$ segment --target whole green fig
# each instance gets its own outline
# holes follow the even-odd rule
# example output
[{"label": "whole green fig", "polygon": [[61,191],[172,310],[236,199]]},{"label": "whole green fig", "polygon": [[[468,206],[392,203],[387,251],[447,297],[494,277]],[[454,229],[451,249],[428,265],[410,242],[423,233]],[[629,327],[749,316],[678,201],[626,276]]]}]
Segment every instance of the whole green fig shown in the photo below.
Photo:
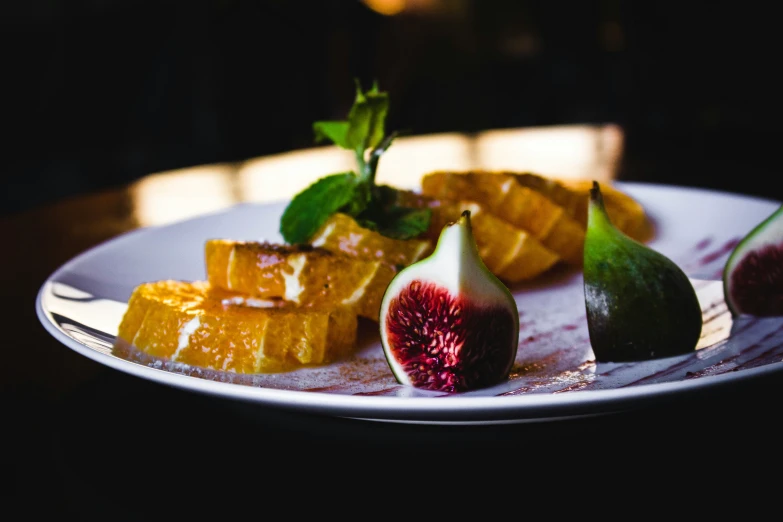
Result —
[{"label": "whole green fig", "polygon": [[694,350],[700,337],[703,323],[701,307],[694,289],[688,277],[674,262],[662,254],[624,234],[612,224],[606,212],[599,184],[593,181],[588,207],[588,218],[583,257],[584,294],[590,342],[597,362],[619,362],[638,361],[684,354]]}]

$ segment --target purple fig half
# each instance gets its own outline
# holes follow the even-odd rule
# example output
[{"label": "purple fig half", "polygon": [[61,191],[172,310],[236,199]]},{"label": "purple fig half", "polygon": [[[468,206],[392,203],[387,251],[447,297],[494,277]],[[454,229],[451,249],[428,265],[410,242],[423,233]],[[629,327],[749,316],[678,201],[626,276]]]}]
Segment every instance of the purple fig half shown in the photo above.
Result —
[{"label": "purple fig half", "polygon": [[391,281],[382,300],[379,324],[384,353],[394,376],[399,383],[422,389],[451,393],[462,392],[494,385],[508,378],[517,353],[519,330],[519,318],[516,302],[509,290],[483,263],[477,249],[470,222],[470,212],[465,210],[457,222],[446,225],[441,232],[436,248],[430,256],[405,268]]},{"label": "purple fig half", "polygon": [[724,296],[727,306],[734,317],[742,315],[763,316],[783,316],[783,204],[778,209],[751,230],[737,245],[729,256],[723,272]]}]

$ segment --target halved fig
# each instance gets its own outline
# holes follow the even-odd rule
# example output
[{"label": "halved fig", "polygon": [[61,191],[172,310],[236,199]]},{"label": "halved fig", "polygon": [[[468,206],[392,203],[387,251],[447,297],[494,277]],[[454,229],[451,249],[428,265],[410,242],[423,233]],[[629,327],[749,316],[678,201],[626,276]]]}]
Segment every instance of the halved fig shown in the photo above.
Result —
[{"label": "halved fig", "polygon": [[519,329],[519,320],[516,302],[507,287],[487,269],[479,255],[471,227],[470,210],[465,210],[457,221],[444,226],[434,251],[430,256],[405,268],[393,278],[384,295],[379,319],[381,339],[387,361],[398,383],[423,389],[452,393],[487,387],[499,383],[508,377],[517,352]]},{"label": "halved fig", "polygon": [[589,200],[587,229],[584,247],[584,292],[589,338],[597,362],[620,362],[637,361],[684,354],[694,350],[700,337],[703,323],[701,306],[690,280],[680,267],[663,254],[629,237],[613,225],[605,209],[599,183],[593,182]]},{"label": "halved fig", "polygon": [[751,230],[737,245],[729,256],[723,272],[724,295],[726,303],[733,316],[745,315],[762,316],[783,316],[783,205]]}]

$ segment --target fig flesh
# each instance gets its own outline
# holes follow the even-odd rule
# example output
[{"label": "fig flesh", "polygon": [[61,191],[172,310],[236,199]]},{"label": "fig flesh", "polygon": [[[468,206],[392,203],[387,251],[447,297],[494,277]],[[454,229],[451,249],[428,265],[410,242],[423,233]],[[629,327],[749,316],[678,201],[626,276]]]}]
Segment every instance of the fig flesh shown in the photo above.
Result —
[{"label": "fig flesh", "polygon": [[723,272],[724,297],[728,308],[734,318],[741,315],[766,316],[783,316],[783,204],[778,209],[751,230],[737,245],[729,256]]},{"label": "fig flesh", "polygon": [[384,295],[379,319],[381,339],[385,355],[393,374],[399,383],[422,389],[452,393],[467,391],[497,384],[508,377],[517,353],[519,330],[518,306],[508,288],[486,268],[478,252],[470,223],[470,211],[464,211],[458,221],[446,224],[441,232],[435,249],[431,255],[403,269],[393,278]]},{"label": "fig flesh", "polygon": [[597,362],[631,362],[684,354],[694,350],[700,337],[703,324],[701,307],[692,284],[685,273],[669,258],[623,233],[612,224],[604,206],[599,184],[593,181],[588,206],[588,219],[584,250],[584,291],[589,337]]}]

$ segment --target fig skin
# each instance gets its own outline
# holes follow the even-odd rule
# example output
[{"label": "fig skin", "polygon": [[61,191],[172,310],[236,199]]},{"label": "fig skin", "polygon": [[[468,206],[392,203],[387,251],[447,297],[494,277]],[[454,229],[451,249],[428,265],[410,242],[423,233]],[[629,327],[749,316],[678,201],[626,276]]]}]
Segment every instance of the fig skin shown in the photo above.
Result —
[{"label": "fig skin", "polygon": [[390,283],[383,298],[379,320],[380,333],[385,356],[398,383],[426,390],[455,393],[492,386],[508,378],[517,352],[519,337],[519,317],[516,302],[507,287],[487,269],[479,255],[470,223],[470,211],[465,211],[457,222],[447,224],[442,230],[436,248],[430,256],[403,269]]},{"label": "fig skin", "polygon": [[583,273],[585,302],[589,335],[596,362],[632,362],[679,355],[692,352],[698,343],[703,325],[702,310],[693,286],[685,273],[669,258],[624,234],[611,223],[604,206],[599,184],[594,181],[590,193]]},{"label": "fig skin", "polygon": [[749,315],[759,317],[783,316],[783,204],[778,209],[751,230],[737,245],[729,256],[723,271],[724,299],[732,316]]}]

